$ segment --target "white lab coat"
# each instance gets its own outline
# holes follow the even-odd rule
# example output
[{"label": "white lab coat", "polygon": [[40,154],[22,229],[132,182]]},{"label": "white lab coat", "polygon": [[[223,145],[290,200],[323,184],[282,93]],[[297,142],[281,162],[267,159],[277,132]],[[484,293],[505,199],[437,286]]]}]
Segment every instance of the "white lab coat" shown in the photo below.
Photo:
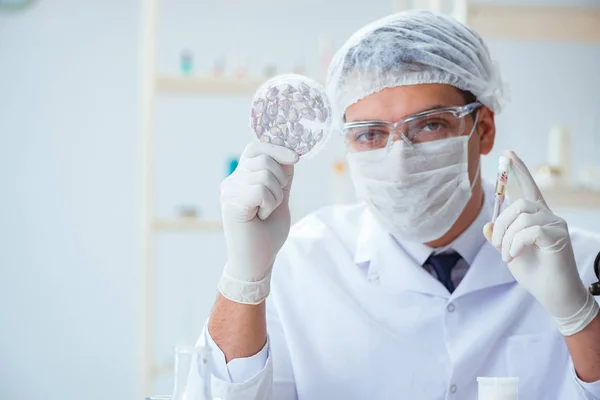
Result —
[{"label": "white lab coat", "polygon": [[[328,207],[308,216],[293,227],[289,238],[277,258],[272,277],[272,292],[267,301],[268,342],[268,360],[243,382],[232,383],[227,374],[222,353],[216,348],[214,361],[222,379],[212,378],[213,397],[225,399],[325,400],[342,399],[477,400],[477,376],[519,377],[520,398],[528,400],[555,400],[600,399],[600,382],[585,384],[576,377],[564,340],[551,318],[535,299],[516,283],[498,251],[486,242],[480,249],[464,279],[452,294],[412,259],[374,220],[364,205]],[[593,260],[600,250],[600,237],[572,229],[572,242],[583,281],[587,285],[596,280],[592,268]],[[238,365],[252,360],[234,360]]]}]

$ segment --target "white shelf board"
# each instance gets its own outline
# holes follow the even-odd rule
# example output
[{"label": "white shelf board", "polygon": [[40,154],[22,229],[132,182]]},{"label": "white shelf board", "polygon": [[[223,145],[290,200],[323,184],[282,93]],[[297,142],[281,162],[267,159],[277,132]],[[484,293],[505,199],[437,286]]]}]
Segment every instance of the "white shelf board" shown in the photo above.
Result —
[{"label": "white shelf board", "polygon": [[553,188],[551,189],[541,189],[543,196],[550,207],[580,208],[591,209],[596,209],[600,210],[600,192],[583,189],[569,189]]},{"label": "white shelf board", "polygon": [[483,4],[469,4],[468,9],[467,23],[482,36],[486,38],[506,38],[554,41],[600,43],[600,7],[545,6],[505,5]]},{"label": "white shelf board", "polygon": [[153,222],[153,229],[156,231],[188,231],[199,232],[208,231],[217,232],[222,230],[222,222],[219,220],[204,220],[192,218],[179,218],[175,219],[158,219]]},{"label": "white shelf board", "polygon": [[230,95],[234,94],[243,95],[252,95],[267,78],[254,77],[240,78],[230,78],[226,77],[218,78],[214,77],[174,76],[158,76],[156,79],[156,88],[159,93],[170,94],[225,94]]}]

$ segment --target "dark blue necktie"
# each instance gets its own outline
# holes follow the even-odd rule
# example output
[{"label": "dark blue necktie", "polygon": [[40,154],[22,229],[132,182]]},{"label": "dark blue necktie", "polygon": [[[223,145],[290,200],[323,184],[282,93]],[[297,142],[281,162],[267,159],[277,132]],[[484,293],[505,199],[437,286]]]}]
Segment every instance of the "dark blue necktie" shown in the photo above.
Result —
[{"label": "dark blue necktie", "polygon": [[449,253],[433,254],[426,260],[425,264],[431,265],[435,271],[437,275],[439,280],[449,291],[451,294],[455,289],[455,288],[451,278],[451,271],[462,257],[456,252]]}]

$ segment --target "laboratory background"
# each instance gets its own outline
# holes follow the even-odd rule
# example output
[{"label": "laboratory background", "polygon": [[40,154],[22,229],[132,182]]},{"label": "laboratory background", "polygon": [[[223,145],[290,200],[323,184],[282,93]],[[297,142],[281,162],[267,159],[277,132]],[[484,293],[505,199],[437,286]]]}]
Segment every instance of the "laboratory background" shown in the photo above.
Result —
[{"label": "laboratory background", "polygon": [[[497,160],[503,149],[514,149],[534,172],[552,209],[572,226],[600,231],[600,0],[522,0],[518,1],[414,0],[252,0],[0,0],[0,398],[24,400],[129,400],[170,392],[173,379],[173,347],[196,342],[216,295],[216,283],[226,260],[219,208],[219,183],[233,170],[244,147],[253,138],[248,121],[253,93],[267,77],[293,71],[323,82],[332,53],[359,27],[384,15],[410,8],[430,8],[453,15],[477,29],[487,42],[510,88],[512,101],[498,117],[495,151],[482,159],[482,177],[493,182],[497,169]],[[336,133],[318,155],[297,164],[291,199],[292,220],[296,221],[322,206],[356,201],[347,170],[343,139]]]}]

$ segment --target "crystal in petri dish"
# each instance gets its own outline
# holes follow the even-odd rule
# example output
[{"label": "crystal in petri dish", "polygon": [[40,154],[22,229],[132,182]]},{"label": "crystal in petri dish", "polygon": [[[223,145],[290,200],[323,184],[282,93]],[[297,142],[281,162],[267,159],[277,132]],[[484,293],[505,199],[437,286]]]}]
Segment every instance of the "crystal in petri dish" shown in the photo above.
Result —
[{"label": "crystal in petri dish", "polygon": [[331,108],[323,86],[314,80],[299,74],[285,74],[276,76],[266,81],[255,93],[251,111],[250,124],[255,137],[259,140],[293,149],[303,160],[312,157],[323,148],[329,139],[331,123]]}]

